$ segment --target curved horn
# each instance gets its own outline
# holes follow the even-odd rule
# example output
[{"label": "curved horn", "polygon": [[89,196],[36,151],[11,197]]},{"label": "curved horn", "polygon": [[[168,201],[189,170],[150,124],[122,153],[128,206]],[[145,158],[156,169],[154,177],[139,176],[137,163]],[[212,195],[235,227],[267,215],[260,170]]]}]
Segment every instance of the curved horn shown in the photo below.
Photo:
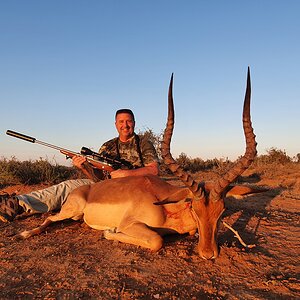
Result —
[{"label": "curved horn", "polygon": [[250,110],[251,87],[250,76],[250,69],[248,66],[247,79],[247,83],[244,103],[243,112],[243,124],[244,132],[246,143],[246,149],[245,153],[226,174],[221,178],[218,181],[214,186],[210,193],[211,199],[217,201],[221,196],[225,189],[239,176],[250,166],[254,159],[257,153],[256,146],[257,145],[251,121]]},{"label": "curved horn", "polygon": [[172,156],[170,152],[170,145],[174,127],[174,115],[173,92],[173,73],[172,73],[169,87],[168,98],[168,117],[166,127],[164,132],[163,139],[161,147],[161,151],[163,160],[166,165],[171,171],[173,174],[180,178],[180,179],[192,192],[196,196],[201,196],[203,191],[200,185],[186,172],[176,162]]}]

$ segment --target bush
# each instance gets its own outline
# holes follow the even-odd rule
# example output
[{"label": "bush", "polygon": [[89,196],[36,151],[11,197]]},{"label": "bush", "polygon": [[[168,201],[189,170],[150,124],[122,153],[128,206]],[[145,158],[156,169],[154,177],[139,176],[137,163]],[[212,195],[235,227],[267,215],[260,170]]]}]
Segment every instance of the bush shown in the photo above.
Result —
[{"label": "bush", "polygon": [[294,160],[295,162],[300,163],[300,153],[296,153],[298,154],[294,157]]},{"label": "bush", "polygon": [[267,150],[267,154],[265,155],[261,155],[257,157],[256,156],[255,163],[260,165],[263,164],[284,164],[292,162],[292,158],[289,157],[284,150],[282,150],[275,148],[271,148]]},{"label": "bush", "polygon": [[[212,170],[219,174],[226,173],[229,168],[235,163],[231,162],[228,158],[222,158],[218,159],[216,158],[212,159],[204,160],[200,158],[194,158],[188,157],[185,153],[181,153],[176,160],[176,161],[184,170],[188,172],[195,173],[201,171],[207,171]],[[287,155],[285,151],[274,148],[270,148],[272,149],[267,150],[267,154],[261,155],[255,158],[253,166],[258,166],[274,164],[280,164],[282,165],[292,163],[300,163],[300,154],[292,158]]]},{"label": "bush", "polygon": [[56,164],[52,165],[49,161],[41,159],[34,161],[29,160],[25,161],[20,161],[13,157],[12,159],[8,160],[3,157],[0,161],[0,186],[4,186],[16,184],[35,184],[44,183],[55,184],[60,182],[71,178],[75,178],[79,177],[77,170],[73,167],[69,167],[63,166]]},{"label": "bush", "polygon": [[185,153],[181,153],[177,159],[176,158],[176,162],[186,171],[190,171],[188,172],[195,173],[200,171],[213,170],[223,170],[227,168],[231,164],[230,160],[222,158],[220,159],[215,158],[213,159],[209,159],[205,161],[203,159],[199,158],[192,158],[188,157]]},{"label": "bush", "polygon": [[157,153],[159,159],[161,160],[161,149],[160,149],[163,133],[159,134],[154,133],[152,129],[147,128],[145,131],[139,131],[138,134],[147,138],[153,145]]},{"label": "bush", "polygon": [[[68,167],[56,164],[58,163],[52,164],[48,161],[41,158],[35,161],[30,160],[24,161],[20,161],[14,157],[9,160],[5,158],[0,159],[0,187],[17,184],[41,184],[39,183],[56,184],[67,179],[81,178],[82,176],[81,172],[74,167]],[[202,160],[201,158],[194,158],[188,157],[185,153],[181,153],[177,159],[174,160],[186,171],[193,173],[212,170],[219,174],[224,174],[234,163],[227,158]],[[279,164],[300,163],[300,152],[294,158],[290,158],[285,151],[274,148],[270,148],[265,155],[261,155],[255,158],[253,166],[261,166],[273,164]],[[147,135],[154,145],[160,157],[160,150],[159,148],[161,136],[157,135],[151,130],[148,130],[142,134]],[[160,169],[161,174],[171,174],[171,173],[161,160]]]}]

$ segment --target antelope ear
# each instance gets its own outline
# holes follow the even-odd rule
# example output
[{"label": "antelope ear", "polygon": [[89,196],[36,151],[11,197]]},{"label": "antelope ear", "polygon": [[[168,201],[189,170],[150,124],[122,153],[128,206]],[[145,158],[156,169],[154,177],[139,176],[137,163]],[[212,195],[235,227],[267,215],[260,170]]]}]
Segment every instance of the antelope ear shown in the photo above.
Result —
[{"label": "antelope ear", "polygon": [[243,196],[252,194],[265,192],[269,190],[268,189],[261,187],[254,187],[243,185],[235,185],[226,193],[226,197],[231,197],[229,196],[236,197]]},{"label": "antelope ear", "polygon": [[190,197],[191,192],[187,189],[182,189],[180,190],[175,192],[169,195],[165,198],[163,199],[159,199],[159,201],[152,203],[155,205],[161,205],[166,204],[177,203],[181,201],[187,202],[191,202],[192,199]]}]

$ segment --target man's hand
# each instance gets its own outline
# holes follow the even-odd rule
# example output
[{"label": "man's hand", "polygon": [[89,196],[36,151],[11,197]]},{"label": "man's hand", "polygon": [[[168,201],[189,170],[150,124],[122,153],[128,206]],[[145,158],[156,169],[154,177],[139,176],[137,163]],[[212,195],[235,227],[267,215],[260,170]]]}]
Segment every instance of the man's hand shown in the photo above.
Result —
[{"label": "man's hand", "polygon": [[84,165],[83,167],[84,162],[88,161],[87,160],[86,157],[79,155],[74,156],[72,157],[73,165],[78,168],[82,170],[83,168],[84,170]]}]

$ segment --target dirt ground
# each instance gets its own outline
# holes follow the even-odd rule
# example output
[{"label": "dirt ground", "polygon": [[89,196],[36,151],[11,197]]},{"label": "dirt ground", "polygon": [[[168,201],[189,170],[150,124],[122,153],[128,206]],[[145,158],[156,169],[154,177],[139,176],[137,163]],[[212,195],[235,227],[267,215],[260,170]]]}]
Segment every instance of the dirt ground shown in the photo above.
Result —
[{"label": "dirt ground", "polygon": [[[220,256],[213,261],[206,261],[200,258],[196,251],[197,236],[179,235],[167,237],[163,248],[156,253],[131,245],[113,242],[103,239],[100,231],[93,230],[80,222],[70,221],[54,224],[44,233],[26,240],[17,241],[12,236],[22,230],[35,227],[45,219],[46,215],[36,215],[26,218],[20,218],[11,223],[0,223],[0,299],[300,299],[299,255],[300,251],[299,209],[300,205],[300,166],[295,164],[290,167],[282,166],[266,170],[248,170],[243,176],[243,182],[268,187],[268,191],[241,199],[225,198],[227,209],[223,219],[238,231],[246,243],[258,245],[254,248],[246,249],[241,245],[233,233],[221,224],[219,234]],[[21,193],[38,188],[37,186],[16,186],[3,189],[8,192],[15,191]],[[214,178],[214,173],[204,173],[204,178],[210,180]]]}]

